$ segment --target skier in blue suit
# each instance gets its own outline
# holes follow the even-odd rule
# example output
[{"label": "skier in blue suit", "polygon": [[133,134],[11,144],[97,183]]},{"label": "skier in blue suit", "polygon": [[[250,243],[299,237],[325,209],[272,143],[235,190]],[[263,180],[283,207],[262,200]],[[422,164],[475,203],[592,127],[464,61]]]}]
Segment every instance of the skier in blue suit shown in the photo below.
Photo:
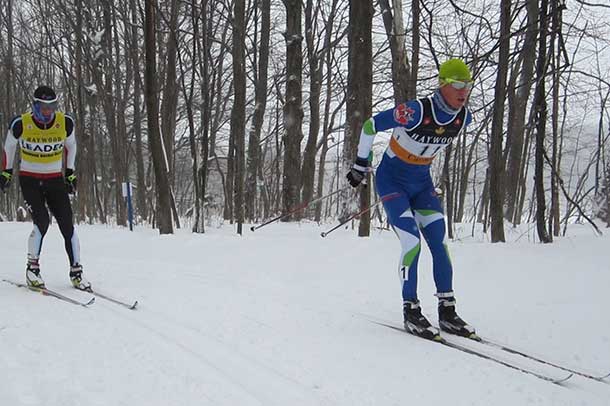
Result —
[{"label": "skier in blue suit", "polygon": [[417,269],[420,250],[420,229],[429,247],[433,258],[433,274],[439,301],[439,325],[443,331],[476,339],[476,331],[456,314],[452,282],[453,270],[445,240],[446,230],[444,214],[431,177],[430,169],[433,159],[459,135],[473,119],[466,105],[472,84],[472,75],[466,64],[460,59],[451,59],[441,65],[439,71],[439,87],[431,96],[406,102],[388,110],[379,113],[364,122],[358,147],[357,158],[347,177],[352,186],[356,187],[361,183],[369,169],[369,157],[376,132],[393,129],[392,137],[376,173],[376,186],[389,220],[398,236],[402,247],[399,266],[399,273],[402,283],[403,311],[405,329],[413,334],[434,340],[441,340],[440,334],[422,314],[417,294]]}]

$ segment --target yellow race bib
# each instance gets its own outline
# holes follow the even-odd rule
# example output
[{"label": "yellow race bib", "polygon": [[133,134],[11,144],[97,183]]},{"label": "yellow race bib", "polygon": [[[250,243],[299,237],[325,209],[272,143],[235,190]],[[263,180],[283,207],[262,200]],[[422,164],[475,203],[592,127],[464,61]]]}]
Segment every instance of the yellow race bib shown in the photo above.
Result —
[{"label": "yellow race bib", "polygon": [[54,122],[52,127],[48,129],[40,129],[34,122],[31,113],[26,113],[21,116],[22,120],[23,130],[20,140],[20,152],[22,160],[33,163],[47,164],[61,161],[64,149],[65,138],[67,138],[64,113],[56,112]]}]

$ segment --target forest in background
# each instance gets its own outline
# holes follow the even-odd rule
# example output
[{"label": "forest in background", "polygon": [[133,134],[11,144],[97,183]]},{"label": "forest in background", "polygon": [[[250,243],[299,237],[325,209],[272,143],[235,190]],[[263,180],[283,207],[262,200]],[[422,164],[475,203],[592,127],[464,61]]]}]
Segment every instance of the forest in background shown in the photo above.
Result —
[{"label": "forest in background", "polygon": [[[597,216],[610,226],[610,107],[610,6],[596,1],[566,0],[429,0],[198,0],[186,1],[122,0],[118,1],[0,0],[0,128],[7,129],[12,117],[30,109],[33,90],[40,84],[52,85],[60,95],[60,108],[75,116],[78,143],[77,168],[79,191],[73,202],[77,222],[127,224],[127,207],[120,184],[128,181],[134,184],[134,205],[139,223],[154,226],[162,233],[172,233],[175,227],[190,227],[194,233],[221,222],[241,224],[262,221],[334,192],[345,190],[284,218],[288,221],[304,220],[331,221],[370,206],[377,199],[370,187],[359,191],[358,198],[346,189],[345,175],[354,158],[362,123],[370,115],[412,98],[425,96],[435,90],[437,66],[448,58],[464,58],[476,78],[469,102],[475,121],[434,163],[433,175],[441,191],[450,233],[455,222],[483,223],[493,242],[504,241],[504,227],[524,223],[535,224],[539,241],[550,242],[572,222],[592,222]],[[17,181],[0,199],[0,221],[17,219],[22,205]],[[360,217],[358,235],[369,235],[371,223],[383,225],[382,211],[375,210]],[[380,135],[375,145],[375,164],[380,159],[389,134]]]}]

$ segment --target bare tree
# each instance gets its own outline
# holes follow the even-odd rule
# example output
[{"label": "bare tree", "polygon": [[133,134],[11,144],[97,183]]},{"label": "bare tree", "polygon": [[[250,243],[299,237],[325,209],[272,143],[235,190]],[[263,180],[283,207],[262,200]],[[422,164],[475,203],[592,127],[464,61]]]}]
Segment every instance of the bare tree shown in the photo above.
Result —
[{"label": "bare tree", "polygon": [[546,132],[547,112],[545,77],[548,66],[547,50],[548,10],[548,0],[541,0],[540,16],[540,30],[538,44],[538,53],[536,71],[536,88],[534,106],[537,112],[536,131],[535,164],[535,174],[536,212],[536,220],[538,235],[541,242],[548,243],[552,242],[552,238],[547,231],[545,218],[546,204],[544,185],[544,144]]},{"label": "bare tree", "polygon": [[[58,0],[0,0],[0,78],[4,91],[0,98],[0,125],[6,127],[12,116],[30,107],[30,93],[39,82],[54,85],[62,97],[62,108],[75,116],[79,141],[78,167],[80,183],[74,206],[77,221],[125,223],[126,211],[119,184],[135,176],[138,216],[158,227],[163,218],[154,188],[162,187],[156,164],[165,172],[174,193],[169,194],[174,219],[190,221],[194,231],[203,232],[205,223],[219,220],[223,207],[230,222],[239,217],[241,173],[245,171],[244,218],[259,219],[344,186],[345,162],[352,160],[360,124],[369,112],[360,107],[355,86],[372,87],[375,102],[382,107],[415,97],[416,85],[424,90],[435,87],[435,67],[440,59],[460,54],[470,62],[477,81],[469,102],[475,118],[467,135],[461,136],[433,169],[445,186],[448,223],[477,219],[499,225],[497,193],[504,191],[504,218],[516,224],[539,215],[552,235],[557,235],[559,221],[564,226],[587,218],[606,193],[608,100],[607,67],[603,64],[610,42],[601,3],[577,1],[567,12],[558,13],[562,2],[545,0],[546,14],[541,14],[538,0],[525,0],[511,7],[511,28],[498,36],[497,28],[506,20],[500,9],[475,1],[449,3],[397,0],[376,1],[385,33],[372,32],[374,59],[368,62],[368,35],[360,35],[361,19],[353,19],[348,29],[349,0],[285,0],[288,19],[272,0],[244,0],[245,112],[239,124],[236,119],[241,85],[234,77],[232,36],[234,0],[174,0],[156,4],[154,89],[145,75],[151,64],[146,62],[145,1],[77,0],[71,3]],[[12,218],[20,201],[17,181],[14,188],[0,197],[2,218]],[[333,197],[316,206],[316,219],[338,216],[343,201]],[[163,138],[154,135],[155,120],[148,121],[150,95],[157,99]],[[242,164],[239,128],[244,123],[249,126],[247,169]],[[506,147],[502,153],[506,177],[491,165],[504,134]],[[506,97],[498,93],[502,74],[506,79]],[[502,121],[501,100],[508,100],[507,118]],[[597,128],[589,125],[592,111],[599,114]],[[536,46],[539,34],[547,35],[544,48]],[[601,62],[597,68],[589,55],[599,55]],[[541,103],[553,100],[547,115]],[[367,3],[352,2],[351,6],[363,8]],[[541,214],[548,198],[549,212]],[[280,50],[282,34],[287,47]],[[508,48],[498,48],[508,38]],[[484,174],[488,157],[490,170]],[[360,69],[344,69],[357,64]]]},{"label": "bare tree", "polygon": [[309,132],[303,156],[303,162],[301,174],[302,182],[302,201],[310,202],[314,193],[314,183],[316,164],[316,156],[318,149],[318,135],[321,127],[320,106],[322,91],[324,68],[325,55],[330,52],[333,46],[333,42],[337,42],[342,36],[333,41],[333,26],[335,22],[338,0],[331,0],[330,9],[323,27],[324,36],[321,48],[319,42],[314,40],[317,36],[316,24],[321,6],[319,2],[315,7],[313,0],[308,0],[306,4],[305,15],[306,40],[310,87],[309,92]]},{"label": "bare tree", "polygon": [[411,79],[410,71],[405,44],[406,31],[404,27],[403,16],[402,0],[392,0],[393,6],[393,11],[390,7],[389,0],[379,0],[379,4],[389,44],[392,57],[392,82],[394,93],[394,99],[396,104],[405,102],[410,97],[414,95],[408,95],[408,92],[415,89],[410,89]]},{"label": "bare tree", "polygon": [[241,236],[242,232],[242,225],[244,221],[244,207],[243,203],[244,199],[245,160],[245,124],[246,84],[245,61],[245,0],[235,0],[233,12],[233,36],[232,43],[234,98],[233,107],[231,113],[231,137],[234,141],[235,149],[236,166],[235,175],[235,203],[234,207],[235,211],[234,215],[238,225],[237,231]]},{"label": "bare tree", "polygon": [[510,34],[511,4],[510,0],[501,0],[501,16],[498,70],[496,79],[492,126],[491,131],[491,140],[489,157],[490,173],[490,200],[491,236],[492,242],[505,242],[504,229],[503,225],[504,189],[503,183],[504,179],[504,164],[502,153],[504,118],[504,109],[506,93],[506,85],[508,66],[508,58],[510,46]]},{"label": "bare tree", "polygon": [[146,186],[144,164],[144,157],[142,137],[142,111],[141,107],[142,93],[141,54],[139,49],[140,37],[138,26],[138,17],[136,0],[130,0],[130,31],[127,40],[132,42],[129,45],[131,60],[127,63],[131,63],[134,74],[133,109],[133,131],[135,139],[134,153],[136,164],[136,203],[137,211],[145,220],[148,216],[148,206],[146,202]]},{"label": "bare tree", "polygon": [[170,189],[167,169],[166,152],[163,148],[159,126],[159,106],[157,97],[156,52],[156,32],[155,28],[156,14],[156,7],[155,0],[145,0],[145,42],[146,46],[145,57],[146,61],[145,74],[145,99],[147,107],[148,127],[148,141],[151,149],[156,183],[156,199],[157,203],[156,214],[158,227],[161,234],[173,234],[172,216],[170,202]]},{"label": "bare tree", "polygon": [[536,56],[536,42],[539,13],[538,0],[526,0],[527,17],[525,31],[525,37],[520,55],[520,71],[516,67],[514,74],[518,87],[510,89],[508,96],[509,105],[507,142],[508,158],[506,169],[505,185],[506,199],[506,218],[514,223],[519,223],[515,214],[519,196],[518,189],[521,179],[520,175],[525,164],[523,159],[524,151],[524,142],[526,115],[532,84],[534,80],[534,71]]},{"label": "bare tree", "polygon": [[174,220],[177,228],[180,228],[180,221],[176,206],[172,185],[173,181],[174,163],[174,152],[177,104],[178,96],[177,76],[176,69],[177,65],[178,29],[178,17],[181,3],[176,0],[172,0],[168,3],[170,16],[169,21],[167,21],[169,32],[166,43],[164,44],[165,56],[164,78],[161,107],[161,133],[163,146],[163,150],[166,155],[167,170],[170,184],[170,202]]},{"label": "bare tree", "polygon": [[[282,184],[282,211],[287,214],[299,201],[300,182],[301,142],[303,137],[302,128],[303,113],[302,102],[302,44],[301,21],[302,11],[301,0],[283,0],[286,10],[286,30],[285,34],[286,48],[286,95],[284,107],[284,124],[285,130],[283,142],[285,147]],[[293,220],[296,216],[286,216],[285,221]]]},{"label": "bare tree", "polygon": [[259,175],[262,173],[262,160],[260,144],[261,133],[266,109],[268,88],[267,83],[269,79],[268,76],[270,29],[270,0],[261,0],[260,5],[261,19],[259,53],[257,70],[255,73],[255,104],[253,116],[248,142],[247,177],[245,192],[245,217],[248,219],[255,219],[255,203],[257,195]]},{"label": "bare tree", "polygon": [[[349,32],[348,36],[349,56],[348,71],[346,123],[344,158],[348,164],[354,161],[360,134],[363,123],[372,113],[372,39],[371,34],[373,10],[372,0],[350,0]],[[370,235],[370,211],[360,218],[358,236],[366,236]],[[360,194],[360,208],[364,209],[370,205],[370,188],[364,187]],[[367,177],[368,184],[370,184],[370,172]]]}]

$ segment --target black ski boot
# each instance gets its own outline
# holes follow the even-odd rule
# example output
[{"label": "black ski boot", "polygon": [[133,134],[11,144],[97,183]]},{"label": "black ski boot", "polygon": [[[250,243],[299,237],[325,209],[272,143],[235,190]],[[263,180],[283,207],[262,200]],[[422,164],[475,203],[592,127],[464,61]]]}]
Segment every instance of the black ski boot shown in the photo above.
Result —
[{"label": "black ski boot", "polygon": [[437,328],[432,327],[428,320],[422,315],[419,301],[405,301],[403,304],[404,326],[406,331],[414,335],[427,339],[435,341],[442,341],[442,339]]},{"label": "black ski boot", "polygon": [[28,287],[36,289],[45,289],[45,284],[40,274],[40,268],[38,258],[33,258],[28,258],[26,269],[26,280]]},{"label": "black ski boot", "polygon": [[83,274],[83,267],[79,264],[75,264],[70,267],[70,271],[69,276],[73,286],[77,289],[86,291],[91,289],[91,283],[83,277],[82,272]]},{"label": "black ski boot", "polygon": [[439,298],[438,312],[439,316],[439,325],[441,330],[448,333],[480,341],[480,339],[476,334],[475,329],[459,317],[456,312],[455,307],[456,302],[452,292],[450,293],[444,293],[438,294]]}]

